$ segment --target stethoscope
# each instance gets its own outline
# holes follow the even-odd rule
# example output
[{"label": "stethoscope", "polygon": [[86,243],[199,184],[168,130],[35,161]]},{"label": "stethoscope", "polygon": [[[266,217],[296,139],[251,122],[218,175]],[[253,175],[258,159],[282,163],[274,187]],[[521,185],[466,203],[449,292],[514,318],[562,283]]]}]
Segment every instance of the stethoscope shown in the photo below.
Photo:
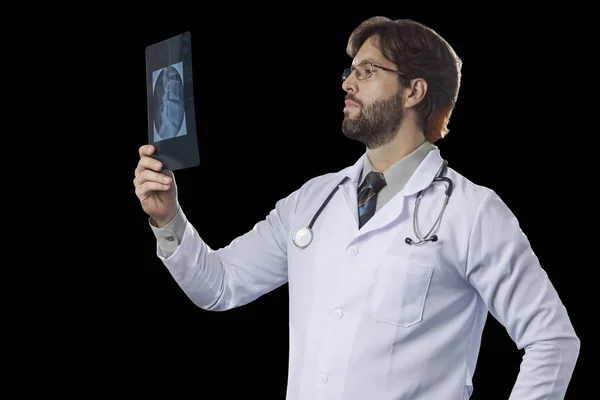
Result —
[{"label": "stethoscope", "polygon": [[444,201],[441,210],[435,223],[425,237],[421,237],[418,232],[417,221],[417,217],[419,205],[424,192],[428,188],[432,186],[430,185],[425,189],[418,192],[413,215],[413,229],[415,234],[419,240],[417,243],[408,237],[405,239],[405,243],[409,245],[413,244],[418,245],[430,241],[435,243],[438,239],[437,235],[430,236],[434,229],[439,225],[453,190],[453,183],[451,179],[444,176],[447,170],[448,161],[444,160],[441,167],[433,181],[433,183],[438,182],[443,182],[447,184]]},{"label": "stethoscope", "polygon": [[[428,242],[435,242],[439,239],[437,235],[430,236],[434,229],[439,225],[453,190],[453,183],[451,179],[444,176],[447,170],[448,161],[443,160],[443,164],[433,180],[433,184],[436,182],[442,182],[446,184],[445,197],[441,210],[435,223],[425,237],[421,237],[418,232],[417,221],[417,215],[420,202],[424,192],[427,188],[418,192],[413,217],[413,227],[415,234],[419,240],[417,243],[407,236],[405,243],[409,245],[417,245]],[[312,243],[314,236],[312,228],[319,215],[329,202],[340,186],[350,178],[345,176],[332,191],[314,215],[308,226],[303,226],[296,229],[293,235],[293,241],[296,246],[303,249],[308,247]]]}]

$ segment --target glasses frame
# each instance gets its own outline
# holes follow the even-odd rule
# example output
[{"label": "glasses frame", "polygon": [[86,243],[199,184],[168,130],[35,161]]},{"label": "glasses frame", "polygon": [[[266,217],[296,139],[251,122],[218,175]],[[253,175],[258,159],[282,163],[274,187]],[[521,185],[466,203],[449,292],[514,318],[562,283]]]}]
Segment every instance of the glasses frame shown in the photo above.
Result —
[{"label": "glasses frame", "polygon": [[355,66],[344,69],[342,76],[342,81],[346,81],[355,70],[360,66],[367,64],[371,65],[371,70],[370,74],[366,77],[360,78],[355,74],[357,80],[362,81],[368,79],[372,76],[374,68],[378,68],[384,71],[395,73],[402,77],[406,79],[407,78],[405,74],[399,71],[382,66],[376,63],[372,62],[365,61],[360,63]]}]

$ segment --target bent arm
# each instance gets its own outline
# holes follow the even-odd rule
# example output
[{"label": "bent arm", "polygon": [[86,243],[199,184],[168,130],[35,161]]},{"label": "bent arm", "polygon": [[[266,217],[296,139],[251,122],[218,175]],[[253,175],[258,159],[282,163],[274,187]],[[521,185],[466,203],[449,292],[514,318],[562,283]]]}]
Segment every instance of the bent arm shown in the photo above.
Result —
[{"label": "bent arm", "polygon": [[287,239],[289,230],[287,220],[294,210],[297,192],[277,202],[276,206],[264,220],[257,223],[251,231],[235,239],[226,247],[216,250],[211,249],[198,234],[181,209],[172,221],[161,229],[151,225],[157,239],[157,255],[169,271],[176,282],[190,299],[199,307],[206,310],[223,311],[244,305],[271,291],[287,282]]},{"label": "bent arm", "polygon": [[579,354],[580,342],[570,321],[567,311],[521,229],[515,216],[494,192],[490,192],[481,204],[470,239],[467,276],[487,305],[490,312],[505,328],[516,345],[525,352],[517,379],[510,396],[510,400],[541,399],[564,399]]}]

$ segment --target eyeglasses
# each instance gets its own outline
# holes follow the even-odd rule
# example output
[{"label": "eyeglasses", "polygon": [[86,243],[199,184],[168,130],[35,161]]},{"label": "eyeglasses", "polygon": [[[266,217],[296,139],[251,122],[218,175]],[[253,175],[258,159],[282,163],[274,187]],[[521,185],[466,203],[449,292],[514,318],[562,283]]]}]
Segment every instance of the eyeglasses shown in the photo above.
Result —
[{"label": "eyeglasses", "polygon": [[364,62],[359,64],[356,67],[346,68],[343,73],[342,78],[343,82],[350,76],[353,71],[356,71],[356,78],[359,80],[363,80],[368,79],[372,75],[374,68],[378,68],[382,70],[395,73],[403,77],[407,76],[401,72],[388,68],[382,66],[371,62]]}]

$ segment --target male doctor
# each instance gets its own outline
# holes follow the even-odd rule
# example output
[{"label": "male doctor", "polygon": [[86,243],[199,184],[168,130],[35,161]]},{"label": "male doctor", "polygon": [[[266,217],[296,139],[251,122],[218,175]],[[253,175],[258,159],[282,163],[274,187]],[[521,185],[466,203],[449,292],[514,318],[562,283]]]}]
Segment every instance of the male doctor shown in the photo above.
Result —
[{"label": "male doctor", "polygon": [[[277,204],[267,218],[223,249],[213,250],[201,239],[179,205],[173,173],[160,174],[161,164],[151,157],[153,146],[142,146],[134,181],[135,191],[157,237],[157,255],[189,298],[202,309],[220,311],[244,305],[284,284],[289,283],[290,339],[287,400],[365,400],[456,400],[469,398],[482,334],[488,310],[505,328],[519,349],[526,349],[510,400],[564,399],[581,346],[566,310],[520,228],[517,219],[493,190],[477,185],[444,165],[439,149],[433,144],[448,132],[447,126],[460,86],[461,62],[451,47],[431,29],[413,21],[375,17],[362,23],[351,35],[347,49],[354,62],[343,74],[343,89],[347,92],[343,134],[366,145],[366,153],[348,168],[311,179]],[[310,229],[296,229],[307,226],[328,197],[328,201]],[[433,179],[440,176],[451,180],[451,191],[447,181]],[[447,193],[451,196],[443,210]]]}]

